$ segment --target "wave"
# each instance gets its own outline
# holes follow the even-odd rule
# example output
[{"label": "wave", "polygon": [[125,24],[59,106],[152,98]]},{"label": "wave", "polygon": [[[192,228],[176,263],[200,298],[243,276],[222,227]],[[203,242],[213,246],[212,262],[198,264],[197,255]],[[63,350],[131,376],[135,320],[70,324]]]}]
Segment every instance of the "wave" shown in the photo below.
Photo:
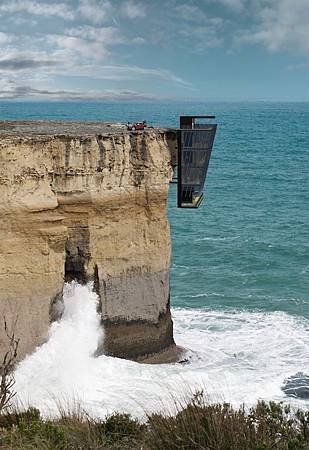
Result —
[{"label": "wave", "polygon": [[202,293],[189,295],[187,296],[191,298],[195,298],[212,297],[224,297],[224,294],[222,294],[214,292],[208,292],[210,293],[204,292],[206,293]]},{"label": "wave", "polygon": [[233,241],[240,238],[240,236],[234,236],[232,237],[206,237],[194,239],[194,241]]},{"label": "wave", "polygon": [[[176,342],[189,350],[189,364],[147,365],[105,356],[94,357],[97,345],[102,336],[99,316],[97,312],[97,297],[91,285],[81,286],[74,282],[65,285],[65,312],[61,321],[51,326],[49,340],[19,364],[16,374],[17,401],[25,405],[30,404],[37,407],[46,415],[55,415],[59,412],[58,403],[73,404],[79,403],[91,416],[102,417],[116,410],[130,413],[138,417],[145,417],[145,411],[159,411],[173,406],[175,397],[188,395],[203,385],[211,401],[228,401],[235,405],[243,403],[253,404],[258,398],[280,400],[287,399],[281,389],[285,379],[298,372],[305,372],[309,365],[309,321],[281,313],[269,313],[237,311],[212,311],[200,309],[173,309]],[[294,404],[304,407],[309,406],[306,400],[292,399]]]}]

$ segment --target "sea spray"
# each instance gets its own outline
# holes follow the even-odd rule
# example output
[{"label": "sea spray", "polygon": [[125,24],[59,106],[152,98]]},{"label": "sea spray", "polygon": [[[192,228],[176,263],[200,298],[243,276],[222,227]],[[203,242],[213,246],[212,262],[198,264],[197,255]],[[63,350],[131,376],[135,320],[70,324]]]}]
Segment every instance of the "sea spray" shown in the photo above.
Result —
[{"label": "sea spray", "polygon": [[31,404],[42,404],[46,401],[49,409],[51,406],[50,401],[51,397],[60,402],[66,399],[80,398],[82,393],[83,381],[91,378],[89,371],[91,367],[90,362],[96,350],[103,331],[100,325],[100,318],[96,311],[98,298],[92,288],[92,283],[83,286],[74,281],[65,284],[63,293],[65,306],[64,313],[61,321],[53,323],[50,329],[48,341],[22,362],[19,366],[16,373],[16,387],[18,394],[18,399]]},{"label": "sea spray", "polygon": [[[147,365],[105,356],[94,357],[98,343],[102,338],[102,330],[97,309],[97,297],[90,284],[83,286],[73,282],[65,285],[64,292],[65,311],[61,321],[52,324],[48,341],[19,364],[16,373],[16,387],[19,403],[36,406],[46,415],[55,415],[59,412],[58,405],[70,408],[77,403],[91,415],[102,417],[117,410],[131,413],[135,416],[144,417],[145,412],[173,408],[175,398],[185,398],[196,389],[203,387],[211,401],[228,401],[237,406],[243,402],[250,406],[259,398],[290,401],[281,390],[284,380],[297,372],[307,370],[309,358],[309,344],[308,340],[309,322],[284,313],[268,313],[224,310],[220,311],[177,309],[173,311],[175,326],[175,335],[177,343],[189,349],[189,364]],[[308,400],[292,400],[298,407],[309,407]]]}]

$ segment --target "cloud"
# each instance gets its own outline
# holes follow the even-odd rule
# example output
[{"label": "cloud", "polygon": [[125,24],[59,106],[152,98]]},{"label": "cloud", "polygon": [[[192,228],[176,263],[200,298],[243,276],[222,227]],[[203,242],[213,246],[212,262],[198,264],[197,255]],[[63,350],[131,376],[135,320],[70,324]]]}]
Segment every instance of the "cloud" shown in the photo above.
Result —
[{"label": "cloud", "polygon": [[224,28],[226,24],[225,19],[211,12],[211,8],[206,8],[202,1],[187,0],[187,2],[175,0],[168,0],[164,13],[164,17],[160,16],[158,17],[154,15],[154,19],[147,22],[147,41],[156,46],[162,47],[171,52],[175,51],[184,51],[188,54],[203,53],[210,48],[215,48],[221,46],[224,42],[225,36],[225,32]]},{"label": "cloud", "polygon": [[6,44],[10,43],[13,39],[14,38],[10,35],[2,32],[0,32],[0,45]]},{"label": "cloud", "polygon": [[[99,42],[90,42],[74,37],[72,40],[64,36],[52,35],[48,38],[53,42],[61,42],[61,48],[48,53],[40,52],[25,52],[7,51],[5,58],[0,59],[0,75],[3,76],[8,73],[16,79],[22,80],[22,78],[30,80],[50,78],[54,75],[59,75],[67,77],[80,78],[82,77],[94,80],[104,80],[116,82],[123,82],[153,80],[157,82],[161,81],[180,86],[187,89],[192,89],[192,85],[169,70],[158,68],[147,68],[134,65],[106,64],[106,60],[104,52],[99,56],[93,53],[98,45],[101,52],[102,48]],[[81,56],[82,52],[85,53],[84,61]]]},{"label": "cloud", "polygon": [[110,27],[95,27],[87,25],[83,25],[85,26],[81,26],[74,28],[68,29],[64,32],[70,36],[77,37],[91,41],[97,41],[102,43],[105,45],[113,45],[126,42],[126,40],[118,28],[109,26]]},{"label": "cloud", "polygon": [[78,11],[82,17],[95,24],[99,24],[105,22],[109,16],[112,9],[112,6],[109,0],[79,0],[79,6]]},{"label": "cloud", "polygon": [[73,63],[75,58],[78,57],[79,59],[78,65],[82,66],[86,61],[93,60],[100,60],[107,56],[109,53],[105,46],[99,41],[94,41],[83,39],[79,37],[63,35],[48,35],[47,39],[49,43],[57,47],[60,51],[53,53],[57,56],[63,61],[69,62],[70,57]]},{"label": "cloud", "polygon": [[136,44],[140,45],[146,43],[145,39],[140,36],[129,38],[125,37],[119,28],[110,26],[108,27],[96,27],[88,25],[85,25],[74,28],[66,29],[65,34],[70,36],[77,37],[91,41],[101,42],[100,43],[105,46],[114,46],[120,44],[129,45]]},{"label": "cloud", "polygon": [[293,64],[288,66],[288,69],[291,70],[298,70],[309,69],[309,62],[302,62],[304,63]]},{"label": "cloud", "polygon": [[191,27],[184,26],[179,30],[179,34],[185,39],[186,46],[190,46],[190,51],[196,53],[201,53],[210,48],[214,48],[219,47],[223,44],[224,40],[217,31],[217,27],[201,26],[196,26],[192,29]]},{"label": "cloud", "polygon": [[246,0],[211,0],[214,2],[218,2],[226,6],[232,10],[236,11],[234,12],[239,12],[243,10],[245,6]]},{"label": "cloud", "polygon": [[28,0],[12,0],[10,1],[6,1],[0,5],[0,12],[5,13],[17,13],[22,12],[34,15],[49,16],[56,16],[61,18],[65,20],[73,20],[75,16],[74,12],[64,3],[45,3],[40,1]]},{"label": "cloud", "polygon": [[7,0],[3,2],[0,1],[0,13],[6,14],[23,13],[40,16],[53,16],[72,21],[72,20],[80,18],[97,25],[104,23],[113,16],[119,14],[129,19],[133,19],[145,17],[146,13],[144,4],[130,0],[124,1],[119,7],[115,7],[110,0],[78,0],[78,7],[74,10],[69,6],[67,1],[63,2],[43,2],[40,0]]},{"label": "cloud", "polygon": [[17,85],[13,82],[10,81],[5,84],[0,85],[0,99],[26,99],[30,98],[35,99],[70,100],[152,100],[156,98],[152,95],[131,90],[113,90],[95,91],[85,92],[81,91],[61,90],[39,89],[26,85]]},{"label": "cloud", "polygon": [[235,38],[236,45],[247,44],[261,44],[270,51],[293,50],[309,53],[309,9],[308,0],[264,0],[264,2],[259,2],[258,7],[255,8],[255,14],[251,14],[256,20],[256,24],[250,29],[241,30]]},{"label": "cloud", "polygon": [[86,25],[66,30],[66,34],[61,35],[55,34],[51,35],[37,36],[35,41],[24,38],[22,41],[18,41],[18,47],[10,46],[2,49],[0,60],[0,78],[9,73],[11,78],[21,81],[30,82],[39,76],[42,80],[49,76],[51,84],[54,76],[73,77],[76,83],[77,79],[84,78],[90,80],[102,80],[118,82],[126,81],[128,85],[132,81],[146,82],[150,80],[181,86],[187,89],[192,89],[191,84],[170,70],[152,67],[142,67],[136,64],[122,64],[108,63],[117,60],[114,56],[110,56],[109,45],[116,42],[129,44],[131,40],[125,40],[116,27],[104,27],[99,28]]},{"label": "cloud", "polygon": [[142,36],[138,36],[134,38],[130,41],[131,40],[127,41],[130,45],[131,41],[133,44],[145,44],[146,42],[145,38],[141,37]]},{"label": "cloud", "polygon": [[175,15],[183,20],[190,21],[199,22],[203,21],[208,20],[208,16],[205,12],[204,9],[194,4],[193,4],[183,3],[185,4],[180,4],[176,5],[173,9],[173,12]]},{"label": "cloud", "polygon": [[[46,17],[38,17],[36,28],[26,26],[18,27],[15,35],[0,32],[0,89],[2,98],[36,97],[45,95],[49,98],[63,97],[70,98],[85,98],[86,92],[61,90],[61,87],[74,86],[105,87],[123,86],[127,88],[117,91],[102,91],[104,97],[139,98],[139,93],[129,89],[145,85],[167,87],[179,87],[189,90],[193,89],[191,84],[171,70],[158,67],[149,60],[140,62],[139,58],[130,63],[134,54],[134,47],[146,43],[143,36],[144,28],[140,29],[142,35],[137,34],[134,27],[127,26],[129,20],[142,19],[149,7],[147,2],[128,0],[118,0],[114,2],[107,0],[59,0],[55,2],[44,0],[0,0],[0,19],[9,29],[15,19],[21,18],[29,21],[41,15]],[[206,31],[199,24],[194,32],[198,40],[203,40]],[[211,29],[219,26],[215,18],[209,18],[207,23]],[[183,26],[183,35],[177,37],[189,42],[190,35]],[[207,36],[211,45],[215,45],[215,39],[208,30]],[[72,21],[65,27],[59,18]],[[96,99],[99,94],[95,92],[91,98]],[[51,15],[59,19],[50,21]],[[36,14],[33,18],[27,14]],[[51,35],[50,29],[56,30]],[[71,6],[76,5],[75,11]],[[170,15],[169,20],[175,17]],[[116,48],[121,43],[121,47]]]},{"label": "cloud", "polygon": [[56,65],[56,61],[44,60],[29,59],[21,57],[15,57],[17,58],[4,59],[0,59],[0,71],[17,71],[21,70],[41,68],[48,67],[52,67]]},{"label": "cloud", "polygon": [[121,11],[124,16],[130,18],[128,19],[133,19],[142,18],[146,16],[145,6],[145,2],[143,3],[136,2],[132,0],[124,1],[121,7]]},{"label": "cloud", "polygon": [[100,66],[100,70],[97,77],[97,78],[101,79],[126,80],[134,80],[144,78],[151,78],[157,80],[161,80],[171,82],[175,84],[181,85],[184,87],[191,87],[191,84],[186,81],[182,78],[177,76],[170,71],[165,69],[147,68],[136,66],[107,65]]}]

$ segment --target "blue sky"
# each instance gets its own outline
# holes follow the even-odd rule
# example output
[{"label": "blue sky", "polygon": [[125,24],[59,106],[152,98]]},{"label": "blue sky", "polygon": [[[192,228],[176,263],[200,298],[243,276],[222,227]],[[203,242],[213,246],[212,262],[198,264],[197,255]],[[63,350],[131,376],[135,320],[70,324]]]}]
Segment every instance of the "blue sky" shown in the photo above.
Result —
[{"label": "blue sky", "polygon": [[309,0],[66,0],[0,0],[0,99],[30,99],[37,100],[88,99],[135,100],[142,99],[227,100],[256,100],[309,101]]}]

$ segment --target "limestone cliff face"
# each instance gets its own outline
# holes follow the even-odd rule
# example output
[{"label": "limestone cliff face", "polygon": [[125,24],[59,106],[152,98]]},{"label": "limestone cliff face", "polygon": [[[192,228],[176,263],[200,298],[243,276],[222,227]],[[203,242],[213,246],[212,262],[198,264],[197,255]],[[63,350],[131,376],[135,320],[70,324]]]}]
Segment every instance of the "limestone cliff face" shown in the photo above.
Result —
[{"label": "limestone cliff face", "polygon": [[[133,359],[163,350],[174,344],[169,305],[170,232],[166,214],[166,206],[169,182],[172,175],[172,159],[176,145],[175,134],[166,130],[150,129],[145,132],[128,133],[124,126],[99,123],[16,122],[0,122],[0,320],[3,315],[11,325],[17,318],[16,335],[20,338],[19,357],[23,357],[46,339],[50,322],[60,317],[63,309],[62,294],[64,279],[76,278],[82,282],[92,279],[100,298],[100,311],[105,332],[105,339],[98,351]],[[0,325],[0,349],[5,349],[5,336]]]}]

